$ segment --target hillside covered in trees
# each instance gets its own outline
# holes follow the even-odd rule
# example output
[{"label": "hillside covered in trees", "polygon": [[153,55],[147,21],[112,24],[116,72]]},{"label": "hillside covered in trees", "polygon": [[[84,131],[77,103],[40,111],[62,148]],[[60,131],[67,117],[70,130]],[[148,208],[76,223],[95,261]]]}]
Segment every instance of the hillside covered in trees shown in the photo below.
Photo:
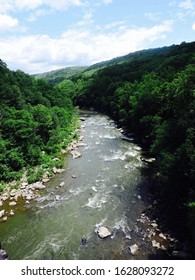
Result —
[{"label": "hillside covered in trees", "polygon": [[79,74],[85,70],[86,70],[87,67],[83,66],[76,66],[74,67],[67,67],[62,69],[56,70],[55,70],[48,72],[37,74],[34,75],[35,78],[40,79],[46,79],[50,85],[55,85],[61,82],[65,79],[67,79],[71,78],[71,77]]},{"label": "hillside covered in trees", "polygon": [[[62,162],[55,162],[51,160],[61,149],[66,147],[74,133],[74,125],[75,111],[73,107],[72,102],[68,95],[61,89],[51,86],[44,80],[37,80],[20,71],[13,72],[9,70],[4,62],[0,59],[0,150],[0,174],[1,190],[3,187],[3,182],[8,182],[12,180],[16,180],[21,177],[25,170],[28,170],[29,181],[33,181],[39,179],[43,172],[47,167],[62,164]],[[42,166],[35,171],[32,167]]]}]

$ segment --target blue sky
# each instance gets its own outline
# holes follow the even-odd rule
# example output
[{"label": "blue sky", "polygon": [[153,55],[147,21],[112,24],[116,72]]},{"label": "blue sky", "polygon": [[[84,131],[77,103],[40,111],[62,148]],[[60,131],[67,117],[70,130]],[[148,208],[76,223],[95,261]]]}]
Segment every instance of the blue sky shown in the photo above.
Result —
[{"label": "blue sky", "polygon": [[195,0],[99,0],[95,1],[91,0],[0,0],[0,58],[7,63],[8,67],[13,70],[19,69],[28,73],[39,73],[70,66],[88,65],[139,50],[164,46],[181,43],[183,41],[190,42],[194,41],[195,35]]}]

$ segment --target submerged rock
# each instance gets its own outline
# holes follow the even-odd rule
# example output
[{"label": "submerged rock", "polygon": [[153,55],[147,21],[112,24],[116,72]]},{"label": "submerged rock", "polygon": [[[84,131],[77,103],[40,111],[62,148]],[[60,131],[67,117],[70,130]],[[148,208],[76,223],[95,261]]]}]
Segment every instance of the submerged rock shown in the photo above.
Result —
[{"label": "submerged rock", "polygon": [[65,184],[66,183],[62,182],[59,184],[59,187],[63,187]]},{"label": "submerged rock", "polygon": [[98,228],[97,233],[99,237],[103,239],[107,237],[111,236],[111,232],[109,231],[107,227],[100,226],[102,227]]}]

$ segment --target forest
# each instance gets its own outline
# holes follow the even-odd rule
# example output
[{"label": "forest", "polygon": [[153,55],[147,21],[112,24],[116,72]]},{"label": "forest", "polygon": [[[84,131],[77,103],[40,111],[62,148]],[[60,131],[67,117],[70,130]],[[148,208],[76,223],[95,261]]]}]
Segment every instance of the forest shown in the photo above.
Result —
[{"label": "forest", "polygon": [[76,123],[76,116],[74,107],[70,98],[61,88],[50,86],[46,80],[39,79],[37,80],[19,70],[14,72],[9,70],[4,62],[0,60],[0,151],[0,189],[2,190],[6,182],[20,179],[24,172],[27,172],[28,181],[31,182],[38,180],[44,174],[42,173],[54,166],[63,164],[63,161],[53,162],[52,158],[59,154],[60,150],[66,147],[73,137]]},{"label": "forest", "polygon": [[[30,181],[36,180],[49,165],[60,164],[51,160],[61,149],[65,147],[74,136],[76,113],[74,106],[82,108],[93,108],[108,115],[115,120],[117,124],[127,132],[133,132],[136,137],[136,141],[140,143],[148,156],[156,159],[151,166],[151,179],[155,196],[160,199],[163,212],[173,226],[181,228],[181,232],[185,232],[191,240],[195,240],[195,42],[189,43],[184,42],[178,45],[151,50],[141,51],[92,66],[75,75],[63,78],[60,71],[60,79],[53,77],[49,74],[49,80],[32,77],[18,70],[14,72],[9,70],[4,62],[0,60],[0,164],[0,172],[1,190],[5,182],[15,180],[21,176],[25,169],[29,170]],[[37,172],[32,171],[32,167],[40,166]]]}]

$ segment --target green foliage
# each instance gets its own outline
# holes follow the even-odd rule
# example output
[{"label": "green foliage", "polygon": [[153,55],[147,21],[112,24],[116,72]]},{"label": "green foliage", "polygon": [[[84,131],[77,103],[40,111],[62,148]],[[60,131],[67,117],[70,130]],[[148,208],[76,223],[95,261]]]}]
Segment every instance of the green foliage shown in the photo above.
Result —
[{"label": "green foliage", "polygon": [[[8,69],[4,63],[0,60],[0,97],[1,101],[0,106],[0,180],[9,181],[17,179],[21,176],[23,168],[40,165],[44,162],[43,155],[43,151],[52,157],[59,151],[64,143],[64,138],[71,140],[70,136],[72,128],[75,111],[73,107],[72,102],[69,96],[68,87],[54,87],[50,85],[44,80],[36,80],[28,75],[20,71],[13,72]],[[30,175],[30,180],[32,181],[40,177],[41,171]]]},{"label": "green foliage", "polygon": [[34,183],[42,179],[44,173],[44,169],[42,168],[29,168],[28,171],[27,176],[28,182],[29,184]]}]

